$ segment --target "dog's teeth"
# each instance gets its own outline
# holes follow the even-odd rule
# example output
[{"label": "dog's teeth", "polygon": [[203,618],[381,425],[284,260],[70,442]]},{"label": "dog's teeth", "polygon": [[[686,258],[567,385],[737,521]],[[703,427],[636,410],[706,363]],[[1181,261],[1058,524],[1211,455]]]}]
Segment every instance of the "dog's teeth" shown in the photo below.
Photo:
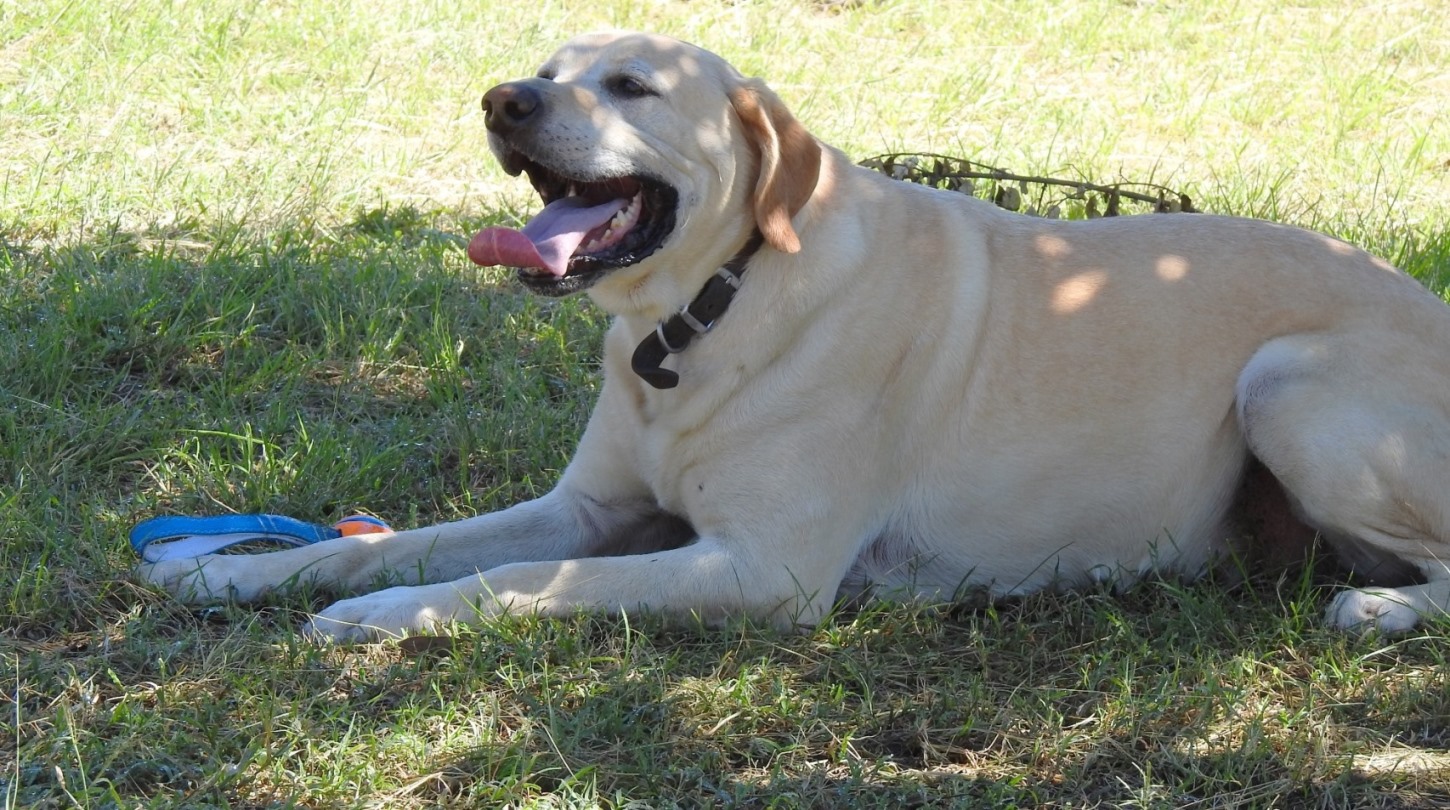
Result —
[{"label": "dog's teeth", "polygon": [[[586,242],[578,249],[585,254],[597,252],[620,241],[626,232],[637,224],[642,210],[642,195],[636,194],[626,207],[616,212],[604,225],[604,230]],[[575,184],[570,184],[567,191],[571,196],[579,192]]]},{"label": "dog's teeth", "polygon": [[621,232],[633,226],[637,221],[642,208],[642,196],[638,194],[631,199],[629,204],[618,212],[610,220],[609,227],[610,233]]}]

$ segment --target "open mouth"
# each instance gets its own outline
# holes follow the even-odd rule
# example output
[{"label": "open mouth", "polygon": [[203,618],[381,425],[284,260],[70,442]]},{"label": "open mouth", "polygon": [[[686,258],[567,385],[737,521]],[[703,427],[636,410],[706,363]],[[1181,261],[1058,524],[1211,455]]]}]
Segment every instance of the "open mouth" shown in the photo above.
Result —
[{"label": "open mouth", "polygon": [[515,150],[502,157],[503,168],[512,175],[526,173],[546,207],[520,230],[498,227],[486,228],[473,237],[467,252],[472,262],[486,266],[500,265],[517,267],[520,280],[539,293],[562,296],[588,287],[608,271],[636,264],[655,252],[674,228],[678,194],[670,185],[646,176],[630,176],[590,179],[571,177],[551,169]]}]

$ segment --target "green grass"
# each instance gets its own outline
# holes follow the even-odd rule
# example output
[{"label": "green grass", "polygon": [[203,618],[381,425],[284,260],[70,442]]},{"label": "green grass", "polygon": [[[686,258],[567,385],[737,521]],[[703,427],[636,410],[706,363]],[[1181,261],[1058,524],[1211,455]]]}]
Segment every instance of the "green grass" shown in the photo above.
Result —
[{"label": "green grass", "polygon": [[0,1],[0,569],[8,572],[0,599],[0,807],[424,806],[1070,807],[1435,807],[1450,804],[1450,627],[1443,621],[1405,639],[1346,638],[1318,626],[1328,591],[1314,572],[1239,586],[1147,584],[1125,594],[1045,595],[977,611],[878,606],[793,637],[743,625],[722,632],[671,628],[647,618],[506,619],[459,635],[451,647],[317,649],[295,638],[298,616],[323,600],[306,594],[255,610],[190,611],[130,581],[126,530],[150,514],[274,511],[325,521],[362,508],[408,527],[495,509],[547,490],[567,458],[594,396],[603,316],[586,301],[530,299],[499,273],[469,266],[451,235],[527,212],[533,201],[486,156],[477,99],[491,83],[527,74],[568,34],[612,25],[659,30],[700,42],[770,81],[815,133],[859,156],[900,149],[956,154],[1026,172],[1165,182],[1190,193],[1201,207],[1318,227],[1390,257],[1443,295],[1450,287],[1450,48],[1444,3],[1410,0],[1368,10],[1349,3],[720,3],[362,3],[354,0],[86,3]]}]

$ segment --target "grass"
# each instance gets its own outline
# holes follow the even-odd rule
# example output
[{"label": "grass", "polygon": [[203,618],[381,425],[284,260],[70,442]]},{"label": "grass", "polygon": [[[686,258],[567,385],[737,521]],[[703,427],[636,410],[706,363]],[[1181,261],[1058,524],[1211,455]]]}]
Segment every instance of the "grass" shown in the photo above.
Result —
[{"label": "grass", "polygon": [[839,616],[812,634],[786,637],[744,624],[723,632],[672,628],[645,617],[506,618],[435,647],[314,648],[296,640],[297,617],[324,597],[304,595],[255,609],[187,610],[129,580],[128,527],[149,514],[273,511],[324,521],[361,508],[408,527],[498,508],[546,490],[566,460],[594,396],[603,316],[586,301],[530,299],[499,273],[469,267],[450,235],[525,213],[534,203],[485,156],[476,101],[493,82],[526,74],[569,33],[612,25],[660,30],[703,43],[770,81],[815,133],[859,156],[900,149],[957,154],[1027,172],[1160,181],[1190,192],[1201,207],[1318,227],[1388,256],[1444,295],[1450,285],[1450,43],[1440,2],[1178,3],[738,3],[366,4],[350,0],[86,3],[0,3],[0,569],[9,572],[0,601],[0,797],[11,807],[489,806],[1006,807],[1438,807],[1450,803],[1450,674],[1444,621],[1406,638],[1343,638],[1317,624],[1329,592],[1314,571],[1234,585],[1149,583],[1126,594],[1044,595],[974,611],[881,606]]}]

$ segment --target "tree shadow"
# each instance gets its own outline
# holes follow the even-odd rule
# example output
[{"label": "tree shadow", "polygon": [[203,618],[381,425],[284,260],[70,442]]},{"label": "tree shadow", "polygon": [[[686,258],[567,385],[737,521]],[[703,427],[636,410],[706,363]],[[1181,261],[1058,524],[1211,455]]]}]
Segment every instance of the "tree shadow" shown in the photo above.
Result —
[{"label": "tree shadow", "polygon": [[[112,233],[50,245],[0,232],[0,482],[5,482],[3,564],[17,576],[0,628],[25,683],[26,726],[58,746],[64,736],[36,718],[73,704],[83,752],[121,795],[263,804],[228,768],[267,748],[253,737],[258,717],[206,682],[219,644],[245,626],[233,665],[294,632],[291,613],[238,611],[194,614],[113,582],[132,561],[122,536],[136,518],[156,512],[275,511],[328,521],[360,508],[408,526],[495,508],[542,490],[567,459],[596,391],[602,316],[583,302],[532,299],[500,273],[475,270],[462,259],[447,218],[408,209],[377,209],[334,231],[296,222],[257,236],[233,225],[173,224],[168,232]],[[901,611],[849,618],[804,640],[749,629],[737,636],[604,619],[538,624],[466,637],[480,649],[419,663],[396,659],[371,668],[368,683],[338,690],[347,665],[304,656],[278,676],[296,693],[337,695],[305,703],[315,737],[345,737],[350,721],[380,733],[431,696],[494,694],[504,708],[495,734],[397,788],[408,801],[471,801],[594,792],[604,800],[773,807],[908,806],[1431,806],[1447,800],[1447,778],[1360,774],[1342,749],[1400,742],[1443,751],[1450,706],[1414,678],[1444,662],[1432,650],[1396,645],[1403,659],[1382,660],[1314,635],[1288,636],[1262,605],[1246,627],[1235,600],[1201,586],[1180,591],[1151,587],[1104,608],[1105,597],[1053,597],[942,616]],[[1373,677],[1343,680],[1329,705],[1295,717],[1328,730],[1315,736],[1257,721],[1227,727],[1266,734],[1257,748],[1214,736],[1205,718],[1237,712],[1239,693],[1214,679],[1254,680],[1204,662],[1216,653],[1243,667],[1246,642],[1266,671],[1290,672],[1302,698],[1317,688],[1307,649],[1372,669]],[[1405,236],[1411,269],[1442,296],[1450,283],[1450,232]],[[199,718],[153,700],[151,721],[107,713],[153,684],[174,684],[178,667],[199,685],[180,696],[206,708]],[[36,796],[60,796],[48,759],[22,775]],[[1136,710],[1098,697],[1135,691],[1161,696]],[[206,744],[159,739],[161,754],[136,741],[156,727]],[[568,637],[599,649],[579,657],[541,649]],[[549,654],[564,679],[528,663]],[[1292,745],[1328,745],[1316,761]],[[0,752],[19,761],[19,741],[7,738]],[[522,679],[513,687],[487,680],[503,674]],[[283,790],[266,801],[304,803]],[[1110,664],[1127,674],[1113,687]]]},{"label": "tree shadow", "polygon": [[[1302,653],[1275,652],[1277,617],[1257,604],[1247,624],[1207,626],[1205,603],[1226,614],[1243,606],[1214,585],[1180,590],[1147,586],[1122,598],[1048,595],[980,611],[930,611],[901,607],[873,609],[804,638],[748,628],[723,639],[693,636],[650,620],[591,620],[568,631],[609,646],[630,637],[631,655],[596,657],[581,688],[560,657],[556,683],[541,679],[499,708],[510,718],[508,733],[409,781],[408,797],[438,803],[593,795],[622,806],[857,807],[1101,806],[1430,807],[1450,796],[1444,773],[1365,771],[1352,756],[1324,750],[1326,745],[1371,746],[1400,737],[1450,705],[1424,684],[1397,694],[1391,678],[1344,684],[1333,694],[1338,708],[1325,717],[1304,703],[1317,676],[1307,668],[1274,690],[1258,690],[1240,669],[1252,662],[1268,671],[1305,667]],[[487,631],[451,646],[447,655],[478,662],[474,644],[494,641]],[[1304,638],[1310,655],[1326,638]],[[1259,704],[1277,694],[1285,702],[1274,708]],[[1277,599],[1260,585],[1257,599]],[[510,780],[526,773],[526,787]]]}]

